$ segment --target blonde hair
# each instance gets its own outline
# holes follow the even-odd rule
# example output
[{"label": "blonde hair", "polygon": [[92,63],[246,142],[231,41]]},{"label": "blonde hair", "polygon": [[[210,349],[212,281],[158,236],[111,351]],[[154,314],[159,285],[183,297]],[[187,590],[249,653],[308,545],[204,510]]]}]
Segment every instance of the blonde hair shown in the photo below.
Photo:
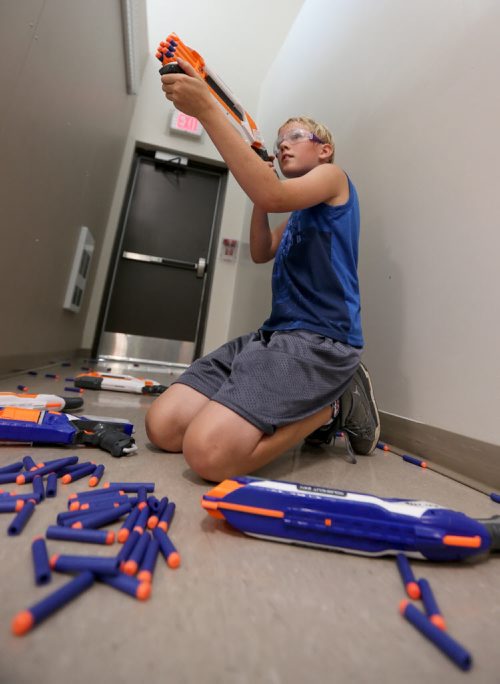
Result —
[{"label": "blonde hair", "polygon": [[333,163],[335,154],[335,144],[333,136],[329,129],[324,125],[315,121],[311,118],[304,116],[298,116],[296,117],[291,117],[280,126],[279,130],[290,123],[298,123],[305,127],[313,133],[324,143],[330,144],[332,147],[332,156],[326,161],[329,163]]}]

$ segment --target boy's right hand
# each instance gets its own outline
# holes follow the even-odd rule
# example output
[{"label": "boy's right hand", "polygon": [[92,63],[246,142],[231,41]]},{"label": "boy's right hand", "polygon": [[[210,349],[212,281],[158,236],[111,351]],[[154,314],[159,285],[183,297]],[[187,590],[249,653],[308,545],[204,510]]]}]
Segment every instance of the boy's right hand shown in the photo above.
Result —
[{"label": "boy's right hand", "polygon": [[178,59],[178,63],[181,68],[183,73],[175,73],[165,74],[161,76],[162,88],[167,99],[173,102],[174,106],[179,110],[186,114],[200,119],[205,111],[213,106],[213,99],[206,83],[189,63],[183,59]]}]

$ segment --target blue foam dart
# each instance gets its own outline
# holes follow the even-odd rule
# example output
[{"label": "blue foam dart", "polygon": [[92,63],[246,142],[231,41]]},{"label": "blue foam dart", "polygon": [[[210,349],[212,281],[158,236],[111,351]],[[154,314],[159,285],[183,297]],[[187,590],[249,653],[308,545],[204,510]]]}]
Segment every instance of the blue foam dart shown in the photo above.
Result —
[{"label": "blue foam dart", "polygon": [[175,511],[176,506],[174,502],[168,502],[166,506],[160,516],[158,521],[157,526],[165,532],[169,530]]},{"label": "blue foam dart", "polygon": [[46,537],[50,539],[65,540],[86,543],[107,544],[105,545],[113,544],[115,539],[115,534],[113,531],[88,529],[75,529],[58,525],[52,525],[47,528],[46,533]]},{"label": "blue foam dart", "polygon": [[115,556],[110,558],[95,556],[63,555],[55,554],[50,558],[50,567],[57,572],[68,573],[80,572],[84,570],[88,570],[98,574],[116,575],[119,570],[118,562]]},{"label": "blue foam dart", "polygon": [[444,653],[459,667],[463,670],[469,670],[472,665],[472,658],[471,654],[448,634],[434,625],[424,614],[406,600],[403,600],[400,605],[400,613],[415,627],[437,647]]},{"label": "blue foam dart", "polygon": [[421,591],[421,597],[425,610],[427,616],[432,623],[441,630],[446,630],[446,624],[436,600],[430,584],[427,579],[421,578],[417,581]]},{"label": "blue foam dart", "polygon": [[36,604],[25,610],[17,614],[13,619],[11,627],[13,633],[18,636],[22,636],[34,627],[70,601],[82,593],[94,583],[94,576],[92,572],[85,571],[57,590]]},{"label": "blue foam dart", "polygon": [[25,470],[29,470],[38,468],[37,467],[37,465],[31,456],[27,455],[23,457],[23,463]]},{"label": "blue foam dart", "polygon": [[131,596],[140,600],[147,600],[151,593],[151,583],[149,582],[141,581],[134,577],[129,576],[123,573],[119,573],[117,576],[105,575],[101,575],[97,578],[103,583]]},{"label": "blue foam dart", "polygon": [[57,487],[58,479],[56,473],[50,473],[47,478],[46,486],[45,490],[45,494],[47,498],[54,498],[57,494]]},{"label": "blue foam dart", "polygon": [[103,464],[99,464],[96,468],[91,478],[90,478],[88,483],[90,487],[96,487],[99,483],[103,475],[105,470],[105,466]]},{"label": "blue foam dart", "polygon": [[118,553],[116,559],[120,568],[127,561],[135,546],[138,542],[142,534],[135,529],[134,528]]},{"label": "blue foam dart", "polygon": [[78,527],[83,528],[90,528],[95,529],[116,521],[131,510],[131,503],[125,503],[115,508],[101,511],[80,516],[73,524]]},{"label": "blue foam dart", "polygon": [[8,536],[16,536],[20,534],[23,530],[27,523],[31,517],[35,509],[35,503],[32,501],[26,501],[23,506],[12,521],[8,528]]},{"label": "blue foam dart", "polygon": [[180,556],[167,534],[161,528],[157,527],[153,531],[154,538],[159,542],[160,550],[165,559],[167,564],[170,568],[175,569],[179,567],[181,562]]},{"label": "blue foam dart", "polygon": [[94,512],[112,508],[124,503],[128,502],[133,506],[133,501],[128,498],[127,495],[117,495],[113,497],[101,497],[100,499],[92,500],[88,500],[80,504],[78,510],[82,512]]},{"label": "blue foam dart", "polygon": [[23,462],[19,461],[2,467],[0,467],[0,474],[12,473],[16,473],[20,471],[24,466]]},{"label": "blue foam dart", "polygon": [[291,543],[317,546],[333,550],[374,556],[403,553],[408,556],[436,561],[459,561],[500,549],[500,516],[484,520],[474,520],[464,514],[424,501],[377,497],[373,495],[315,486],[245,477],[226,480],[203,496],[202,505],[213,517],[225,519],[236,528],[250,535]]},{"label": "blue foam dart", "polygon": [[398,553],[396,559],[399,572],[407,594],[410,598],[415,599],[420,598],[421,592],[419,585],[414,575],[408,560],[404,554]]},{"label": "blue foam dart", "polygon": [[126,561],[125,561],[120,569],[126,574],[131,576],[136,575],[146,552],[151,538],[149,532],[144,532],[139,538],[137,542],[134,546]]},{"label": "blue foam dart", "polygon": [[144,508],[140,509],[139,515],[136,521],[133,529],[138,531],[142,534],[146,529],[148,520],[150,513],[148,506],[146,505]]},{"label": "blue foam dart", "polygon": [[38,537],[33,540],[31,548],[34,568],[35,583],[38,585],[43,585],[49,583],[51,580],[51,572],[48,555],[46,544],[43,537]]},{"label": "blue foam dart", "polygon": [[68,484],[79,480],[89,475],[93,474],[96,468],[95,464],[90,463],[82,466],[69,473],[67,473],[62,476],[61,481],[64,484]]},{"label": "blue foam dart", "polygon": [[127,541],[134,526],[140,514],[139,508],[134,508],[129,514],[118,532],[117,537],[118,542],[123,543]]},{"label": "blue foam dart", "polygon": [[150,542],[148,546],[140,567],[137,577],[139,580],[144,581],[151,582],[153,577],[154,572],[159,552],[159,543],[156,538],[151,538]]},{"label": "blue foam dart", "polygon": [[113,489],[95,489],[97,490],[85,491],[71,494],[68,498],[68,508],[72,502],[77,501],[81,503],[90,501],[91,500],[97,500],[102,498],[100,497],[115,497],[124,494],[123,490]]},{"label": "blue foam dart", "polygon": [[8,495],[2,497],[0,501],[0,513],[6,513],[19,512],[23,507],[25,502],[21,499],[17,499]]},{"label": "blue foam dart", "polygon": [[156,485],[152,482],[107,482],[102,486],[105,488],[119,489],[127,493],[134,492],[138,492],[140,488],[145,488],[146,492],[153,492]]},{"label": "blue foam dart", "polygon": [[33,478],[32,485],[33,489],[33,493],[39,495],[41,501],[45,499],[45,490],[42,475],[38,475]]},{"label": "blue foam dart", "polygon": [[18,475],[18,471],[5,471],[1,473],[0,474],[0,484],[5,484],[16,483],[16,482]]}]

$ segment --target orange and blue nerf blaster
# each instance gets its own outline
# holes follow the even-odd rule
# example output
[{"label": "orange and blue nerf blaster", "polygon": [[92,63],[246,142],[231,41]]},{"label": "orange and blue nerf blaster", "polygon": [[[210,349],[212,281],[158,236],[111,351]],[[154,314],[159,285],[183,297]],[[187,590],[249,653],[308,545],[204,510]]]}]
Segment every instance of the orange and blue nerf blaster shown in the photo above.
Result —
[{"label": "orange and blue nerf blaster", "polygon": [[134,429],[132,424],[117,424],[80,418],[57,412],[13,407],[0,408],[0,442],[19,443],[95,446],[109,452],[113,456],[118,457],[133,453],[138,450],[130,433]]},{"label": "orange and blue nerf blaster", "polygon": [[171,33],[158,47],[156,57],[163,63],[159,74],[184,73],[176,60],[180,58],[188,62],[205,81],[212,95],[238,132],[262,159],[266,161],[270,160],[261,135],[254,120],[245,110],[238,100],[223,81],[206,65],[205,61],[201,55],[187,46],[175,33]]},{"label": "orange and blue nerf blaster", "polygon": [[500,550],[500,515],[484,520],[475,520],[460,512],[447,509],[439,505],[423,501],[377,497],[373,495],[294,483],[274,481],[244,476],[225,480],[202,497],[202,505],[210,515],[225,520],[235,528],[249,535],[284,542],[371,556],[379,556],[403,553],[407,556],[432,561],[459,561],[487,555],[492,551]]},{"label": "orange and blue nerf blaster", "polygon": [[154,380],[126,375],[103,373],[93,371],[77,375],[74,379],[75,387],[85,389],[119,391],[140,394],[153,394],[155,395],[163,393],[167,388]]},{"label": "orange and blue nerf blaster", "polygon": [[22,393],[0,392],[0,406],[18,407],[32,409],[43,409],[59,411],[74,410],[83,406],[83,399],[79,397],[63,397],[51,394],[32,394]]}]

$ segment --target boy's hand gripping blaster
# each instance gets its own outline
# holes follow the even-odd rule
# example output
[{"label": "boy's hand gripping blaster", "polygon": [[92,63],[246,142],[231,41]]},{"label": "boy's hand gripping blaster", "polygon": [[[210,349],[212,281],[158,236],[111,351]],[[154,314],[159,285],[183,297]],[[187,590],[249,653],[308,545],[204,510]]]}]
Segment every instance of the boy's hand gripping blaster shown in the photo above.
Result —
[{"label": "boy's hand gripping blaster", "polygon": [[177,63],[178,56],[188,62],[205,81],[211,93],[223,111],[240,134],[262,159],[266,161],[270,160],[261,135],[254,120],[245,110],[234,95],[220,78],[206,66],[204,59],[197,52],[186,46],[175,33],[171,33],[158,47],[156,57],[162,62],[163,66],[160,70],[160,74],[177,73],[184,73]]},{"label": "boy's hand gripping blaster", "polygon": [[46,444],[67,445],[84,445],[98,447],[110,453],[115,457],[120,457],[137,451],[135,440],[130,436],[134,426],[129,423],[119,423],[107,422],[103,419],[98,421],[82,417],[78,418],[57,412],[11,407],[0,409],[0,442],[10,442],[32,443],[36,445]]},{"label": "boy's hand gripping blaster", "polygon": [[0,392],[0,407],[18,407],[32,409],[43,409],[59,411],[74,410],[83,406],[83,399],[79,397],[61,397],[56,395],[46,394],[36,394]]},{"label": "boy's hand gripping blaster", "polygon": [[163,393],[167,388],[153,380],[126,375],[112,374],[106,374],[95,371],[77,375],[74,380],[75,387],[86,389],[119,391],[140,394],[153,394],[155,395]]},{"label": "boy's hand gripping blaster", "polygon": [[202,505],[212,516],[224,519],[237,529],[249,535],[290,543],[371,556],[403,553],[407,556],[434,561],[458,561],[486,554],[493,550],[500,550],[500,515],[484,520],[474,520],[461,513],[428,502],[402,499],[383,499],[372,495],[293,483],[265,480],[249,477],[237,477],[224,481],[202,497]]}]

